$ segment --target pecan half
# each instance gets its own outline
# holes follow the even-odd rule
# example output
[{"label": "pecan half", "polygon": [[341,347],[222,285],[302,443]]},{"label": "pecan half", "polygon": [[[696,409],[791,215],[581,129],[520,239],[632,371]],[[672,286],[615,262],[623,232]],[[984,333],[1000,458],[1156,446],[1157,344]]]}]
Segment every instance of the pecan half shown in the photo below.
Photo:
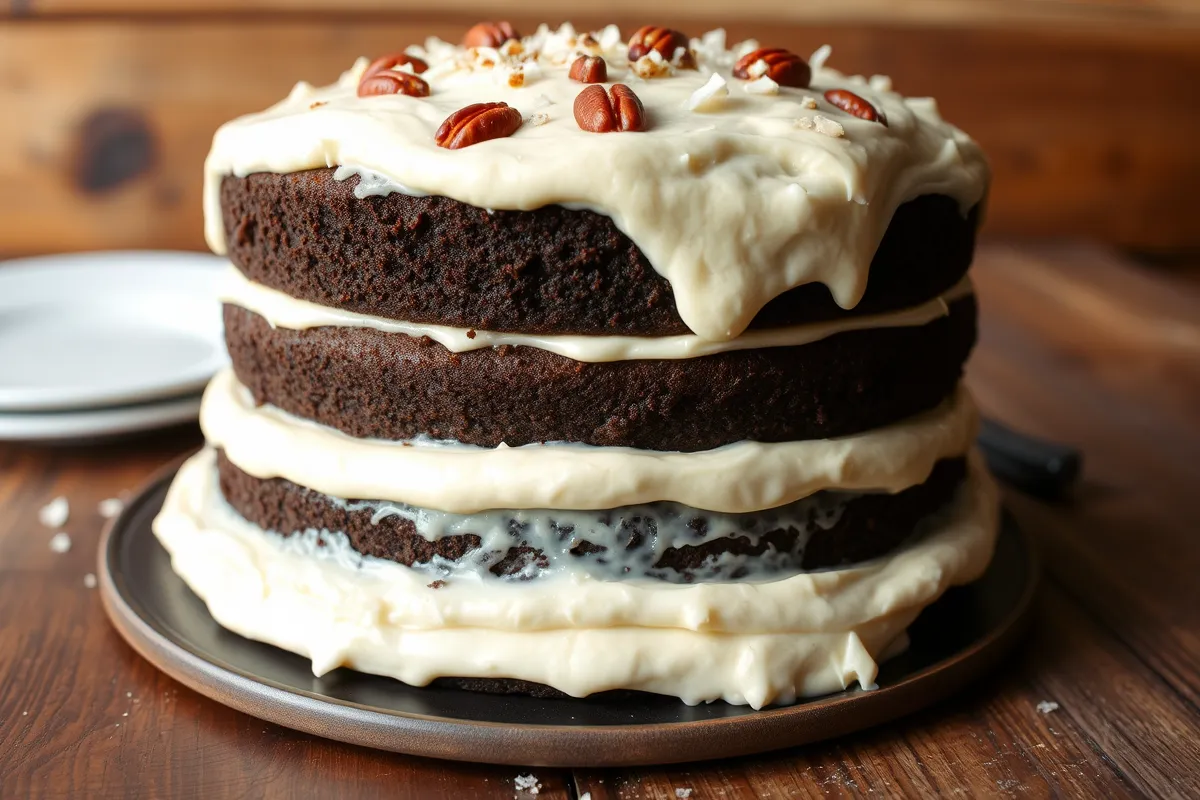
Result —
[{"label": "pecan half", "polygon": [[[807,88],[811,77],[811,70],[807,62],[799,56],[782,48],[760,48],[747,54],[737,61],[733,68],[732,76],[745,80],[754,80],[764,74],[780,85],[797,88]],[[765,70],[757,75],[750,71],[761,60],[766,66]]]},{"label": "pecan half", "polygon": [[868,121],[875,121],[887,126],[886,116],[867,100],[856,94],[845,89],[831,89],[824,93],[825,99],[833,105],[852,115]]},{"label": "pecan half", "polygon": [[473,104],[455,112],[444,121],[435,134],[435,141],[438,146],[450,149],[459,149],[485,141],[509,136],[522,126],[522,117],[519,111],[502,102],[492,102]]},{"label": "pecan half", "polygon": [[599,133],[619,131],[642,131],[646,129],[645,111],[642,103],[635,93],[625,84],[615,84],[606,92],[603,86],[592,85],[582,90],[576,98],[573,109],[576,122],[582,130]]},{"label": "pecan half", "polygon": [[657,51],[664,61],[674,63],[675,52],[683,47],[684,52],[676,66],[686,69],[696,69],[695,58],[689,48],[689,40],[687,35],[677,30],[647,25],[637,30],[629,42],[628,59],[634,62],[653,51]]},{"label": "pecan half", "polygon": [[477,47],[483,47],[498,48],[507,41],[519,39],[520,35],[508,21],[499,21],[497,22],[479,22],[466,32],[463,41],[463,46],[468,48]]},{"label": "pecan half", "polygon": [[600,57],[580,55],[570,66],[568,75],[570,79],[578,82],[591,84],[607,82],[607,65],[605,60]]},{"label": "pecan half", "polygon": [[413,73],[418,74],[424,73],[428,68],[427,63],[421,59],[402,52],[398,52],[379,57],[370,63],[363,74],[364,78],[379,72],[387,70],[393,70],[406,65],[411,66]]},{"label": "pecan half", "polygon": [[421,78],[405,72],[382,71],[374,74],[365,73],[358,86],[357,93],[359,97],[400,94],[416,97],[426,97],[430,95],[430,88],[427,82]]}]

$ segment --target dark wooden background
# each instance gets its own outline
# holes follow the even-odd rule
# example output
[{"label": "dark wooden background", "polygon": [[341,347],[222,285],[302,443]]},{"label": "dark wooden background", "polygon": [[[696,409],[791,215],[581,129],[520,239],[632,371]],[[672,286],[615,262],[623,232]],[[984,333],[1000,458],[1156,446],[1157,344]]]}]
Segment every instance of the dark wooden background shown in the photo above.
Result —
[{"label": "dark wooden background", "polygon": [[202,248],[199,174],[213,131],[221,122],[279,100],[297,79],[329,83],[357,57],[393,50],[435,34],[455,41],[476,20],[504,15],[528,32],[539,22],[572,19],[581,29],[615,21],[628,31],[645,22],[674,25],[693,34],[724,25],[735,39],[751,36],[807,54],[825,42],[834,45],[832,65],[849,73],[889,73],[904,94],[937,96],[944,115],[980,139],[996,168],[987,228],[991,234],[1080,235],[1152,252],[1200,251],[1194,194],[1200,182],[1200,4],[1192,0],[730,0],[523,0],[519,4],[481,0],[175,0],[0,0],[0,253],[15,254],[68,249],[135,247]]},{"label": "dark wooden background", "polygon": [[[134,487],[162,463],[199,444],[199,432],[189,429],[99,448],[0,447],[0,798],[248,797],[291,798],[514,798],[514,777],[532,772],[544,784],[538,798],[676,800],[675,789],[692,788],[692,800],[795,797],[1200,797],[1200,357],[1200,279],[1158,274],[1096,246],[994,243],[981,249],[975,273],[982,304],[982,342],[969,367],[969,379],[985,411],[1019,428],[1084,448],[1086,477],[1073,499],[1052,505],[1007,492],[1007,505],[1039,544],[1048,568],[1031,638],[998,673],[957,697],[903,721],[833,742],[726,762],[598,771],[512,768],[422,760],[333,743],[270,725],[220,706],[178,685],[141,659],[112,631],[84,574],[95,571],[99,501]],[[37,522],[37,510],[59,494],[70,498],[72,550],[58,555],[47,546],[53,532]],[[1060,704],[1053,713],[1038,712],[1042,700]]]}]

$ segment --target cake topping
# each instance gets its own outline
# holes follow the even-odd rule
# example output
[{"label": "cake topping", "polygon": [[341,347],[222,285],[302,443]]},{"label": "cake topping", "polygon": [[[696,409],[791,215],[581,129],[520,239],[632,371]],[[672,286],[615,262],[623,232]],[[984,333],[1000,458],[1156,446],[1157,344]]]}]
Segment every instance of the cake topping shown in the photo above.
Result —
[{"label": "cake topping", "polygon": [[357,93],[359,97],[401,94],[416,97],[427,97],[430,93],[430,86],[418,76],[406,73],[387,71],[364,75],[358,87]]},{"label": "cake topping", "polygon": [[438,146],[449,149],[461,149],[484,141],[510,136],[521,126],[523,121],[520,112],[502,102],[497,103],[477,103],[461,109],[453,114],[444,121],[435,134],[435,141]]},{"label": "cake topping", "polygon": [[807,88],[811,77],[811,71],[807,62],[799,56],[780,48],[759,48],[748,53],[738,60],[733,68],[732,76],[745,80],[751,80],[766,76],[779,85],[796,88]]},{"label": "cake topping", "polygon": [[574,105],[574,117],[582,130],[598,133],[641,131],[645,130],[645,112],[642,102],[630,88],[623,84],[615,84],[606,92],[602,86],[595,85],[585,88],[576,98]]},{"label": "cake topping", "polygon": [[673,64],[685,69],[696,69],[695,59],[690,50],[688,37],[680,31],[656,26],[648,25],[638,29],[629,41],[628,59],[634,63],[656,51],[663,61]]},{"label": "cake topping", "polygon": [[827,101],[844,111],[852,115],[868,121],[876,121],[887,127],[886,117],[877,110],[870,102],[858,95],[845,89],[832,89],[825,92],[824,96]]},{"label": "cake topping", "polygon": [[496,22],[480,22],[468,30],[464,37],[463,46],[469,48],[499,48],[507,42],[513,40],[518,40],[520,36],[509,22],[504,21]]},{"label": "cake topping", "polygon": [[578,82],[591,84],[607,82],[607,63],[602,57],[590,56],[580,56],[572,63],[568,74],[570,79]]}]

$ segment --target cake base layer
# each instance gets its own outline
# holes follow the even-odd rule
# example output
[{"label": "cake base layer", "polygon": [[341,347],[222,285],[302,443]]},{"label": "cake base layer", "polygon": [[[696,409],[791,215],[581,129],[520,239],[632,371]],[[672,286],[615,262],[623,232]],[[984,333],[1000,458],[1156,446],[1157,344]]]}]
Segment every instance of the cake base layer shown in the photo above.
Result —
[{"label": "cake base layer", "polygon": [[670,451],[700,451],[739,441],[782,442],[842,436],[883,426],[932,408],[952,393],[975,340],[976,306],[972,295],[951,303],[948,315],[924,325],[843,332],[805,345],[735,351],[689,359],[583,363],[533,347],[497,347],[454,354],[430,339],[355,327],[326,327],[301,330],[274,327],[255,313],[227,304],[224,313],[226,337],[237,378],[262,402],[361,438],[408,439],[421,435],[488,447],[556,441]]},{"label": "cake base layer", "polygon": [[[547,333],[669,335],[689,332],[678,314],[670,285],[608,215],[550,205],[530,211],[485,210],[443,197],[420,197],[399,193],[357,199],[358,176],[336,181],[331,168],[282,174],[259,173],[221,180],[220,203],[229,257],[249,278],[303,300],[396,319],[490,330]],[[792,289],[764,306],[751,326],[768,327],[803,323],[848,314],[867,314],[913,306],[941,294],[960,280],[971,262],[977,221],[976,209],[964,218],[955,199],[930,194],[899,206],[873,259],[866,294],[851,312],[838,307],[823,284],[809,284]]]},{"label": "cake base layer", "polygon": [[872,687],[879,660],[903,646],[905,630],[917,614],[950,586],[977,579],[991,557],[998,521],[998,493],[975,457],[966,482],[950,506],[930,521],[922,536],[893,555],[862,566],[762,582],[680,586],[646,581],[596,581],[583,576],[566,576],[555,582],[468,584],[432,589],[411,568],[354,554],[342,536],[318,540],[269,534],[237,515],[219,496],[214,451],[208,448],[182,467],[154,524],[154,532],[171,555],[173,567],[227,629],[311,657],[315,675],[346,666],[421,686],[443,677],[527,680],[577,697],[620,688],[672,695],[691,703],[717,699],[760,706],[842,689],[855,683]]},{"label": "cake base layer", "polygon": [[[478,559],[480,548],[496,550],[486,553],[490,574],[533,579],[570,567],[571,560],[616,577],[632,573],[685,582],[706,578],[735,580],[750,574],[783,573],[827,568],[866,561],[887,554],[911,536],[919,521],[948,503],[965,475],[965,458],[940,460],[926,482],[895,494],[844,494],[828,491],[806,501],[800,514],[715,515],[687,508],[677,526],[694,542],[670,547],[671,532],[648,519],[646,506],[590,515],[611,520],[610,538],[591,541],[576,520],[580,512],[543,512],[553,521],[539,527],[501,514],[455,516],[438,527],[462,532],[429,539],[417,529],[432,512],[408,508],[403,516],[381,503],[348,503],[281,479],[262,480],[245,473],[218,453],[218,470],[222,495],[241,516],[260,527],[286,536],[312,529],[343,532],[356,553],[410,566],[440,563],[447,576],[454,570],[451,563]],[[499,546],[484,547],[483,528],[502,528]],[[798,516],[797,525],[780,526],[780,516]],[[818,513],[826,517],[818,525],[812,521]]]}]

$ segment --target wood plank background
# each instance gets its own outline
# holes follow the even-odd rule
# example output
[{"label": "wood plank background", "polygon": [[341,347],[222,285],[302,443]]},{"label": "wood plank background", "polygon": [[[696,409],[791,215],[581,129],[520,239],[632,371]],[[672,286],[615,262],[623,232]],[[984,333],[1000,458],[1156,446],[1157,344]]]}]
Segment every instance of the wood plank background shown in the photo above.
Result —
[{"label": "wood plank background", "polygon": [[[1200,182],[1200,5],[1186,0],[1087,2],[1020,0],[785,2],[778,0],[661,0],[651,21],[675,25],[694,34],[723,22],[735,38],[751,36],[807,54],[824,42],[834,45],[833,65],[849,73],[890,73],[903,93],[936,96],[945,115],[978,138],[994,163],[995,177],[987,225],[991,233],[1082,235],[1148,251],[1200,250],[1195,188]],[[213,132],[222,121],[276,101],[299,79],[328,83],[358,56],[394,49],[433,34],[453,39],[497,4],[468,0],[421,2],[282,0],[10,0],[0,8],[0,253],[11,255],[71,249],[138,247],[202,248],[199,199],[201,165]],[[641,0],[594,3],[523,0],[512,20],[528,31],[541,19],[574,18],[582,28],[617,20],[626,30],[648,21]]]}]

